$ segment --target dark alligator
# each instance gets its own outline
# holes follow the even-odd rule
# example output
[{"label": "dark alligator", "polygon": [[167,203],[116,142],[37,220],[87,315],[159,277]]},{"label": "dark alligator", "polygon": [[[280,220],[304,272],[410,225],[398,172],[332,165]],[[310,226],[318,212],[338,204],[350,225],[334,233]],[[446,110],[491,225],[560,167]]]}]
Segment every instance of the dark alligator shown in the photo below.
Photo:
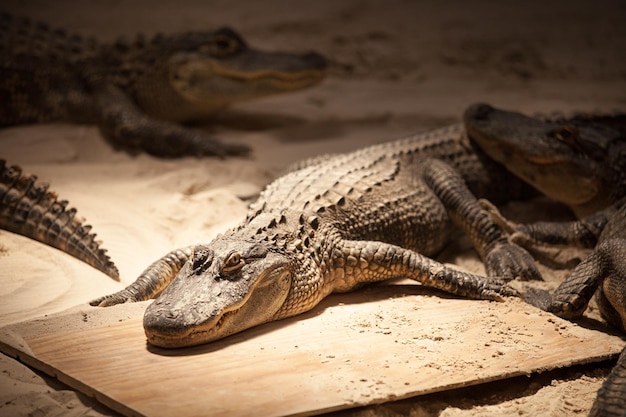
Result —
[{"label": "dark alligator", "polygon": [[[626,334],[626,115],[588,116],[581,115],[570,119],[540,120],[512,112],[501,111],[486,105],[475,105],[466,111],[464,118],[466,126],[473,139],[490,155],[549,196],[569,204],[576,212],[594,212],[578,221],[561,223],[543,222],[525,225],[514,225],[501,218],[499,222],[508,225],[513,233],[513,240],[525,245],[551,244],[574,245],[593,249],[592,253],[573,269],[571,273],[552,295],[540,290],[531,291],[525,298],[535,305],[566,319],[576,319],[582,316],[594,293],[602,316],[609,324]],[[626,348],[601,388],[590,412],[590,416],[626,416]]]},{"label": "dark alligator", "polygon": [[76,217],[76,209],[67,207],[68,200],[58,200],[55,192],[49,190],[49,184],[38,182],[36,175],[24,174],[18,166],[7,166],[5,160],[0,160],[0,228],[20,234],[59,249],[94,267],[118,281],[119,274],[117,269],[100,245],[95,239],[96,235],[91,233],[91,226],[83,224],[83,220]]},{"label": "dark alligator", "polygon": [[[610,208],[582,219],[578,222],[562,224],[534,224],[524,231],[534,238],[539,237],[532,231],[544,229],[545,225],[552,231],[561,231],[555,234],[563,240],[576,240],[582,243],[588,241],[586,234],[577,232],[589,230],[589,224],[602,231],[592,253],[580,263],[554,292],[550,298],[538,297],[534,300],[535,304],[563,318],[572,319],[580,318],[586,309],[594,293],[602,316],[609,324],[626,334],[626,199]],[[623,416],[626,412],[626,349],[624,349],[615,366],[600,389],[591,411],[590,416]]]},{"label": "dark alligator", "polygon": [[473,194],[499,202],[530,196],[531,189],[481,152],[467,139],[461,125],[450,127],[366,148],[349,153],[304,161],[298,169],[279,178],[266,187],[242,224],[217,237],[210,243],[173,251],[153,264],[131,285],[118,293],[96,300],[91,304],[103,306],[158,297],[145,311],[144,326],[149,343],[168,348],[195,345],[218,339],[262,323],[296,315],[311,309],[329,293],[348,291],[366,283],[400,277],[412,278],[425,285],[467,297],[497,300],[510,293],[502,281],[460,272],[442,265],[426,257],[437,253],[449,240],[451,221],[462,227],[470,236],[490,275],[506,279],[520,277],[531,279],[540,278],[531,257],[519,247],[508,243],[506,236],[480,206]]},{"label": "dark alligator", "polygon": [[0,13],[0,96],[2,100],[0,111],[0,126],[63,120],[81,123],[95,123],[115,145],[131,150],[143,150],[156,156],[173,157],[188,155],[235,155],[249,152],[245,145],[225,144],[200,132],[177,124],[203,118],[230,104],[272,94],[297,90],[318,83],[324,76],[326,60],[315,52],[299,54],[279,52],[263,52],[250,48],[236,32],[227,28],[209,32],[191,32],[169,35],[157,35],[150,40],[140,36],[131,42],[119,41],[108,44],[89,39],[6,13]]},{"label": "dark alligator", "polygon": [[515,112],[500,110],[485,104],[475,104],[464,112],[464,123],[472,141],[478,144],[488,156],[503,164],[512,172],[551,198],[565,203],[580,215],[585,215],[607,207],[626,195],[626,114],[593,115],[578,115],[568,118],[563,117],[550,119],[531,117]]}]

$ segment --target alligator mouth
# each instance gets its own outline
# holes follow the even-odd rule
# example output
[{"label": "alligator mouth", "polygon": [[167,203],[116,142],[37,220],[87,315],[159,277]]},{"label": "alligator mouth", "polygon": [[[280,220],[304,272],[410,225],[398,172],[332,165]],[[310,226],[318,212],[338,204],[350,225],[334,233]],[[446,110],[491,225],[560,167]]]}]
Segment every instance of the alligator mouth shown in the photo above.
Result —
[{"label": "alligator mouth", "polygon": [[285,87],[304,86],[316,83],[322,80],[325,75],[324,71],[313,69],[294,71],[262,70],[252,71],[241,71],[224,66],[216,62],[211,62],[212,69],[215,74],[225,78],[228,78],[246,83],[255,83],[266,82],[278,87]]},{"label": "alligator mouth", "polygon": [[184,329],[178,332],[157,332],[151,329],[145,328],[145,332],[148,342],[152,345],[165,348],[179,348],[192,346],[206,343],[215,339],[226,336],[222,334],[217,335],[223,324],[228,317],[236,314],[241,308],[237,308],[229,311],[222,314],[217,321],[213,320],[201,325],[195,326],[190,329]]},{"label": "alligator mouth", "polygon": [[220,77],[243,83],[256,83],[269,81],[286,85],[304,85],[321,81],[324,77],[325,73],[322,69],[310,68],[298,70],[261,69],[257,70],[244,70],[228,66],[220,62],[212,60],[198,60],[188,62],[182,65],[177,69],[175,77],[179,83],[185,80],[191,80],[197,77],[206,77],[208,73],[212,77]]}]

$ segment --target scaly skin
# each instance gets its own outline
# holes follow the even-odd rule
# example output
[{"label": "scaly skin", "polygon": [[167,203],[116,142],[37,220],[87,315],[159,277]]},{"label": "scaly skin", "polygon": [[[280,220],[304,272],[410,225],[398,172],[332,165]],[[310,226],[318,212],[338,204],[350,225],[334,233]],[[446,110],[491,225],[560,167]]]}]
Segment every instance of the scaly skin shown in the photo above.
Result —
[{"label": "scaly skin", "polygon": [[7,166],[4,160],[0,160],[0,228],[23,235],[61,250],[92,266],[119,281],[119,274],[117,269],[106,254],[106,250],[99,247],[99,242],[95,241],[96,234],[90,234],[91,226],[83,225],[83,221],[76,218],[76,210],[72,208],[68,209],[66,200],[58,200],[56,193],[48,190],[49,185],[37,182],[37,176],[24,174],[18,166]]},{"label": "scaly skin", "polygon": [[577,116],[570,118],[560,118],[551,120],[529,117],[519,113],[500,110],[485,104],[474,104],[464,112],[464,124],[471,138],[490,157],[506,166],[509,170],[548,196],[569,205],[576,213],[582,216],[604,209],[626,194],[626,114]]},{"label": "scaly skin", "polygon": [[0,111],[0,126],[63,120],[82,123],[95,123],[115,145],[133,151],[142,150],[157,156],[165,157],[244,154],[249,150],[246,146],[224,143],[176,123],[202,119],[224,107],[237,102],[273,94],[298,90],[318,83],[324,76],[326,60],[317,53],[294,54],[279,52],[261,52],[248,47],[238,34],[227,28],[211,32],[190,32],[165,36],[158,35],[149,40],[139,36],[132,42],[118,41],[111,44],[104,44],[5,13],[0,13],[0,95],[4,99]]},{"label": "scaly skin", "polygon": [[167,348],[188,346],[212,341],[262,323],[296,315],[309,310],[331,292],[349,291],[366,283],[398,277],[409,277],[426,285],[466,297],[499,300],[501,295],[511,293],[502,287],[502,281],[456,271],[427,258],[441,250],[448,240],[451,222],[458,224],[468,233],[485,262],[489,274],[510,279],[517,277],[534,279],[539,277],[530,256],[518,247],[508,243],[505,235],[480,206],[473,194],[502,201],[528,196],[528,188],[499,165],[486,158],[468,142],[460,125],[340,155],[312,159],[267,186],[241,225],[215,238],[210,244],[193,246],[188,261],[178,270],[188,252],[182,251],[158,261],[125,290],[96,301],[94,305],[109,305],[158,297],[145,311],[144,326],[149,343]]},{"label": "scaly skin", "polygon": [[[606,321],[620,331],[626,332],[626,199],[603,211],[577,221],[566,223],[544,223],[516,226],[517,233],[528,234],[534,242],[541,242],[542,236],[548,236],[546,230],[553,234],[558,242],[575,242],[581,246],[594,247],[593,252],[573,269],[571,273],[559,286],[552,295],[536,290],[526,299],[531,303],[564,318],[576,319],[582,316],[595,293],[601,314]],[[623,416],[626,409],[626,349],[620,356],[616,365],[599,391],[590,415],[594,417],[607,416]],[[583,236],[588,235],[589,223],[602,230],[595,245],[589,238],[580,239],[581,231]],[[553,243],[556,239],[550,236],[545,243]]]},{"label": "scaly skin", "polygon": [[[533,304],[564,318],[575,319],[582,316],[592,297],[596,293],[601,314],[607,322],[622,332],[626,332],[626,115],[594,116],[580,115],[570,119],[563,118],[549,121],[535,119],[516,113],[498,110],[480,103],[471,107],[466,112],[464,118],[469,134],[490,156],[506,164],[509,169],[549,196],[566,203],[579,213],[593,212],[579,221],[560,223],[542,222],[525,225],[507,224],[513,233],[512,240],[525,246],[544,244],[574,245],[593,249],[592,253],[577,266],[552,295],[536,290],[525,298]],[[624,416],[626,412],[626,349],[620,356],[617,364],[603,384],[593,405],[590,416]],[[508,222],[500,218],[501,225]]]}]

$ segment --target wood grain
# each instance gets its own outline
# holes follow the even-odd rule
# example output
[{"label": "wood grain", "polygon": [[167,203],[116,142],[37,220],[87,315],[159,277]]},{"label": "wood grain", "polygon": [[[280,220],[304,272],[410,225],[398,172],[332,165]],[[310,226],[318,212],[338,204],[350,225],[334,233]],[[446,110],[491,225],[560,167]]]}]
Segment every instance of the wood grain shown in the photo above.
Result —
[{"label": "wood grain", "polygon": [[110,407],[129,416],[263,416],[306,415],[392,400],[612,357],[622,349],[624,342],[620,338],[562,320],[515,300],[500,303],[450,298],[417,285],[392,285],[376,287],[353,293],[331,296],[313,311],[295,318],[265,325],[217,342],[189,349],[167,350],[151,348],[146,343],[140,319],[147,303],[117,306],[109,309],[87,308],[45,319],[5,327],[0,334],[0,349],[86,393],[92,395]]}]

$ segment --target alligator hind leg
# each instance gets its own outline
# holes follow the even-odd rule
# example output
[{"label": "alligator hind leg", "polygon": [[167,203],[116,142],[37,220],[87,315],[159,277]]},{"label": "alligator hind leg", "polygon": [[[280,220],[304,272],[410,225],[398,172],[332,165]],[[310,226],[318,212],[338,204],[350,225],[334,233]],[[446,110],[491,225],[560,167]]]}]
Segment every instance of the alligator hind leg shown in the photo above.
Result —
[{"label": "alligator hind leg", "polygon": [[123,303],[141,301],[156,298],[170,283],[175,278],[182,267],[193,254],[194,245],[179,249],[173,250],[147,267],[134,282],[124,289],[116,293],[101,297],[90,302],[90,305],[95,306],[105,307]]},{"label": "alligator hind leg", "polygon": [[460,174],[453,168],[443,161],[433,159],[425,162],[424,179],[427,184],[442,202],[452,220],[467,233],[484,262],[488,275],[502,277],[510,280],[516,278],[527,280],[542,280],[541,276],[535,265],[532,256],[522,248],[508,241],[505,231],[500,225],[496,223],[488,211],[484,209],[476,198],[466,185]]},{"label": "alligator hind leg", "polygon": [[626,239],[612,238],[601,242],[589,256],[583,260],[559,286],[552,295],[550,303],[547,310],[561,317],[569,319],[581,317],[596,290],[600,287],[597,298],[600,310],[605,320],[618,329],[626,330]]},{"label": "alligator hind leg", "polygon": [[496,222],[511,235],[510,240],[530,250],[537,250],[536,245],[571,245],[582,248],[592,248],[596,245],[601,234],[607,224],[626,203],[626,199],[623,199],[603,210],[594,213],[579,220],[568,222],[538,222],[527,224],[517,224],[506,219],[493,204],[485,200],[480,200],[480,205],[487,210]]},{"label": "alligator hind leg", "polygon": [[614,263],[612,258],[616,255],[624,257],[623,252],[621,255],[612,251],[610,246],[603,244],[598,246],[594,252],[584,259],[559,286],[552,295],[552,301],[546,310],[564,318],[571,319],[580,317],[586,309],[589,302],[596,291],[603,282],[612,272]]}]

